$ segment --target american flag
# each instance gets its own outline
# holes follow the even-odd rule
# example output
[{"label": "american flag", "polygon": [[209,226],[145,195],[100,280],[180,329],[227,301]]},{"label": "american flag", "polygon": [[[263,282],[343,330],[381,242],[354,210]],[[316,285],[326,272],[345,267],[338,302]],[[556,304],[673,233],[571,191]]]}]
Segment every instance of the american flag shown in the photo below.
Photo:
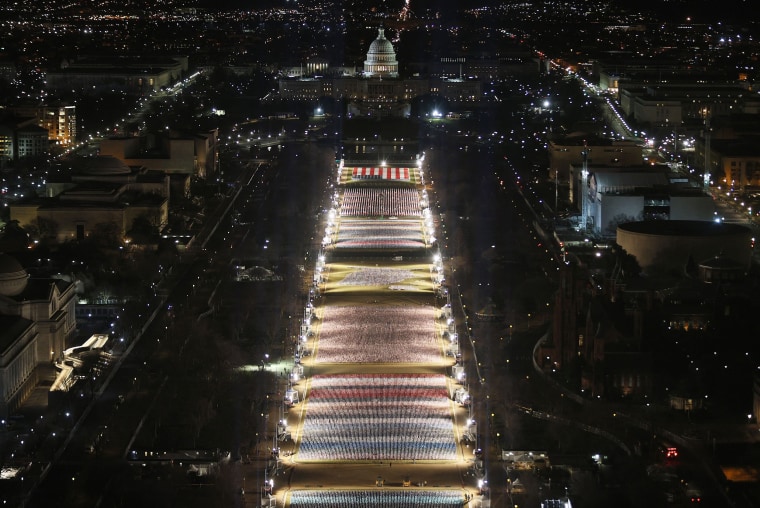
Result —
[{"label": "american flag", "polygon": [[352,179],[371,179],[394,180],[410,180],[410,172],[409,168],[383,167],[361,167],[357,168],[353,168],[352,175]]}]

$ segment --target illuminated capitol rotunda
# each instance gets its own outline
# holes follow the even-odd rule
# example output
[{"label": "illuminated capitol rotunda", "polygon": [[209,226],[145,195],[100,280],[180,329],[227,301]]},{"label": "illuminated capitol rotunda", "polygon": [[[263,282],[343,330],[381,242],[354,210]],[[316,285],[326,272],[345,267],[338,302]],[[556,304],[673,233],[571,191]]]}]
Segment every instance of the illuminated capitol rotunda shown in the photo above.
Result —
[{"label": "illuminated capitol rotunda", "polygon": [[384,29],[380,27],[377,39],[373,41],[367,54],[367,58],[364,63],[364,75],[367,77],[398,77],[398,63],[393,45],[389,40],[385,38]]}]

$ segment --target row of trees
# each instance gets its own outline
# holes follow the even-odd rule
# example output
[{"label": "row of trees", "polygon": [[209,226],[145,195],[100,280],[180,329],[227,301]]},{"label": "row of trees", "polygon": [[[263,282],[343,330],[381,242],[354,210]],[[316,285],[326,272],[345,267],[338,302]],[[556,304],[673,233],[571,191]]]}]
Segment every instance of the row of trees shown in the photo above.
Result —
[{"label": "row of trees", "polygon": [[[88,233],[87,237],[99,246],[106,249],[117,248],[125,243],[125,237],[129,243],[140,244],[146,244],[157,243],[160,237],[158,227],[146,216],[141,216],[134,219],[131,228],[126,232],[126,236],[122,237],[119,225],[113,221],[96,223]],[[37,243],[56,243],[59,230],[59,225],[55,220],[43,217],[38,217],[22,227],[15,220],[5,227],[13,229],[22,228],[28,239]]]}]

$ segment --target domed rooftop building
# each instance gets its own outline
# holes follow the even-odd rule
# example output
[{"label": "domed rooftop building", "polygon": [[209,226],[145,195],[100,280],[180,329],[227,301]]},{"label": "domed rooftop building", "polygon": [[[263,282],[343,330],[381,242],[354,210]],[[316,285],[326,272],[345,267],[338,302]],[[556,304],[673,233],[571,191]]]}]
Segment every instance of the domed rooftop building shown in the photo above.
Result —
[{"label": "domed rooftop building", "polygon": [[4,253],[0,253],[0,295],[12,297],[18,295],[23,292],[27,285],[28,279],[28,275],[26,271],[16,259],[9,255]]},{"label": "domed rooftop building", "polygon": [[699,280],[709,283],[732,283],[744,280],[748,268],[746,264],[739,263],[727,256],[720,254],[712,258],[704,260],[698,264],[698,272]]},{"label": "domed rooftop building", "polygon": [[58,279],[44,278],[30,278],[21,264],[14,257],[0,252],[0,374],[0,418],[5,418],[19,407],[28,398],[39,382],[54,379],[53,361],[62,357],[67,339],[74,333],[76,325],[75,314],[75,284]]},{"label": "domed rooftop building", "polygon": [[122,175],[129,174],[131,171],[129,166],[121,160],[113,156],[107,155],[99,156],[85,159],[85,162],[82,166],[82,172],[89,175],[96,175],[100,176],[111,175]]},{"label": "domed rooftop building", "polygon": [[[62,242],[72,240],[84,240],[97,232],[101,224],[116,225],[118,238],[123,240],[137,217],[146,217],[161,229],[168,223],[170,199],[172,195],[183,196],[189,191],[190,179],[189,175],[177,174],[175,179],[170,172],[154,171],[139,165],[131,166],[114,156],[72,158],[68,166],[48,176],[45,185],[45,196],[31,195],[9,204],[10,220],[16,222],[20,228],[35,232],[40,237],[33,239],[51,242]],[[36,228],[40,224],[44,224],[45,228]],[[5,251],[11,251],[11,244]]]},{"label": "domed rooftop building", "polygon": [[364,75],[368,77],[398,77],[398,64],[395,51],[391,42],[384,37],[384,28],[379,28],[377,37],[371,44],[364,65]]}]

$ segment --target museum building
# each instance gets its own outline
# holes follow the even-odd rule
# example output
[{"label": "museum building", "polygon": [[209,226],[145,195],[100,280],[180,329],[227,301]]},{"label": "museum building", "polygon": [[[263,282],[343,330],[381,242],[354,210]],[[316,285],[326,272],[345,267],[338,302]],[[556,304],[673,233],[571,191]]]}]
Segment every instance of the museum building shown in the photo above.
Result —
[{"label": "museum building", "polygon": [[61,357],[67,340],[76,328],[75,311],[76,300],[74,284],[60,279],[44,278],[31,278],[19,262],[12,256],[2,253],[0,257],[0,396],[0,418],[7,418],[22,404],[39,382],[40,366],[52,364],[56,358]]}]

